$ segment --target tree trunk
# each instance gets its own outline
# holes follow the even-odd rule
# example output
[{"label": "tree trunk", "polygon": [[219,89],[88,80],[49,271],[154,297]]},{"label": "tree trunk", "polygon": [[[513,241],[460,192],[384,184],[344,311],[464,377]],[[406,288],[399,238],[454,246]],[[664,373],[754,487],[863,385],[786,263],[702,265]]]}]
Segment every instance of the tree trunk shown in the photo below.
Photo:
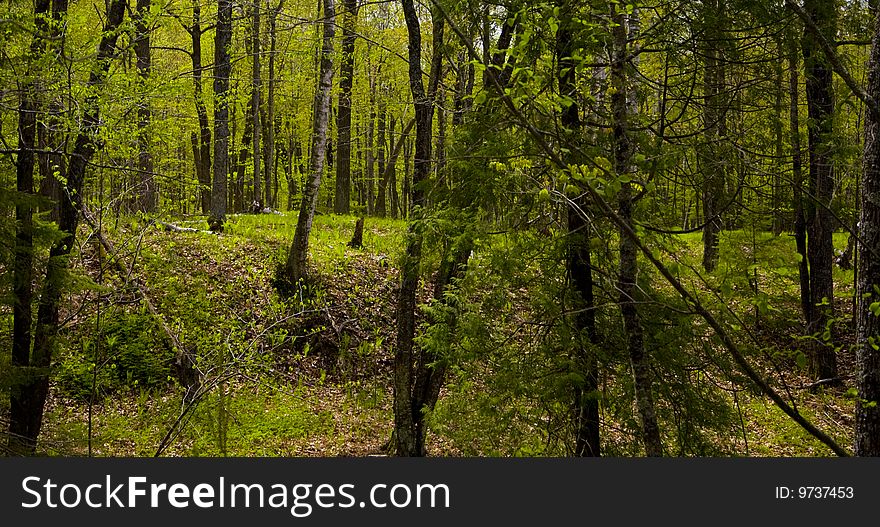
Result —
[{"label": "tree trunk", "polygon": [[138,146],[138,162],[137,191],[135,195],[136,210],[143,212],[155,212],[157,203],[156,189],[153,174],[154,169],[152,156],[150,152],[149,143],[150,124],[152,116],[148,93],[151,70],[150,29],[146,20],[149,15],[151,0],[137,0],[134,16],[135,34],[133,45],[136,56],[136,65],[140,83],[141,96],[138,100],[137,116],[138,120],[137,142]]},{"label": "tree trunk", "polygon": [[812,310],[810,288],[810,272],[807,256],[806,220],[802,192],[804,184],[801,153],[801,143],[798,100],[799,96],[798,51],[795,40],[789,36],[789,44],[788,65],[790,74],[789,83],[791,146],[794,222],[794,236],[796,244],[796,250],[800,257],[798,266],[801,306],[805,321],[809,322],[812,318]]},{"label": "tree trunk", "polygon": [[[880,116],[871,111],[866,111],[865,138],[863,163],[861,208],[859,230],[861,246],[859,250],[856,365],[856,385],[858,392],[856,407],[855,438],[855,454],[859,456],[880,456],[880,372],[880,317],[878,288],[880,284],[880,258],[876,255],[880,244]],[[875,3],[872,7],[874,29],[870,59],[868,63],[868,81],[867,92],[876,100],[880,100],[880,12]]]},{"label": "tree trunk", "polygon": [[[589,230],[590,224],[587,217],[588,203],[585,198],[577,198],[567,205],[568,241],[566,256],[566,269],[571,286],[574,316],[571,321],[575,336],[573,361],[584,382],[575,386],[573,397],[574,406],[575,454],[580,457],[597,457],[601,455],[598,385],[598,360],[591,347],[599,342],[595,322],[595,312]],[[575,46],[571,24],[562,21],[556,35],[557,75],[560,96],[567,98],[573,102],[561,112],[560,122],[570,141],[578,141],[582,124],[579,115],[574,54]],[[574,3],[562,2],[559,7],[566,21],[573,16]]]},{"label": "tree trunk", "polygon": [[[818,335],[819,340],[813,340],[811,347],[811,372],[818,379],[830,379],[838,377],[835,352],[826,329],[833,315],[833,282],[832,278],[834,218],[830,210],[834,183],[833,138],[834,101],[832,68],[815,35],[809,31],[805,31],[802,41],[809,119],[809,188],[811,195],[806,208],[808,240],[807,254],[810,271],[811,315],[807,322],[807,335]],[[836,3],[823,0],[804,0],[804,10],[829,42],[836,39]]]},{"label": "tree trunk", "polygon": [[232,39],[232,0],[218,0],[217,33],[215,39],[214,83],[214,102],[215,106],[214,117],[215,132],[214,143],[214,163],[211,208],[211,215],[209,221],[211,231],[222,231],[225,220],[227,200],[227,180],[229,152],[228,103],[229,79],[231,70],[229,50]]},{"label": "tree trunk", "polygon": [[277,7],[269,10],[269,17],[268,26],[270,48],[269,52],[268,75],[265,134],[263,150],[264,156],[263,164],[265,187],[265,207],[277,208],[277,162],[275,150],[276,142],[275,92],[276,78],[275,80],[277,38],[276,25],[278,15],[283,8],[284,0],[280,0]]},{"label": "tree trunk", "polygon": [[376,92],[378,81],[378,71],[375,76],[370,79],[370,86],[369,119],[367,124],[365,153],[366,157],[366,178],[367,210],[368,214],[374,214],[375,210],[374,192],[375,166],[374,133],[374,125],[376,118]]},{"label": "tree trunk", "polygon": [[334,211],[338,214],[346,214],[350,213],[351,175],[351,100],[354,72],[354,58],[356,35],[357,0],[343,0],[345,12],[344,17],[342,43],[342,62],[340,68],[339,95],[337,119],[337,156]]},{"label": "tree trunk", "polygon": [[386,208],[385,154],[386,138],[386,104],[385,100],[386,93],[379,93],[377,125],[377,140],[376,144],[377,154],[377,165],[379,177],[377,180],[377,187],[375,207],[375,212],[378,217],[385,217],[387,213]]},{"label": "tree trunk", "polygon": [[[48,112],[37,124],[37,131],[39,147],[44,152],[38,153],[38,161],[41,179],[39,193],[50,199],[50,203],[46,208],[50,210],[47,219],[57,223],[59,219],[59,204],[62,198],[63,187],[61,182],[66,178],[67,162],[64,152],[70,126],[65,114],[65,103],[57,96],[48,105]],[[65,56],[64,47],[65,18],[67,13],[68,0],[53,0],[51,22],[49,26],[46,48],[61,57]],[[46,72],[47,76],[64,75],[58,69],[50,73]]]},{"label": "tree trunk", "polygon": [[[16,189],[19,194],[15,207],[16,231],[13,271],[13,334],[11,364],[14,369],[23,373],[31,366],[31,336],[33,319],[32,312],[33,293],[32,282],[34,277],[33,258],[34,254],[33,237],[34,232],[33,217],[34,180],[37,115],[40,110],[38,80],[41,75],[30,66],[37,63],[45,50],[46,24],[45,19],[50,9],[50,0],[37,0],[34,5],[34,19],[35,27],[28,55],[29,68],[25,77],[19,84],[18,137],[16,164]],[[27,378],[23,376],[19,386],[13,386],[10,392],[9,452],[14,455],[27,455],[34,452],[37,434],[32,430],[30,415],[34,410]]]},{"label": "tree trunk", "polygon": [[702,148],[701,163],[703,180],[702,195],[704,223],[703,232],[703,253],[702,266],[708,272],[713,271],[717,265],[719,256],[719,238],[722,227],[721,212],[722,197],[724,193],[726,174],[721,144],[726,133],[725,86],[724,58],[720,54],[720,43],[723,38],[724,17],[723,12],[723,0],[713,0],[704,6],[703,14],[707,37],[706,49],[704,53],[704,144]]},{"label": "tree trunk", "polygon": [[[618,287],[620,294],[619,303],[623,319],[634,384],[636,402],[642,427],[642,438],[647,456],[663,456],[662,445],[652,394],[650,364],[644,341],[644,334],[637,306],[638,298],[637,289],[637,246],[621,227],[619,252],[620,260]],[[634,40],[627,33],[637,34],[638,28],[638,15],[634,13],[628,17],[621,13],[615,13],[613,33],[614,48],[611,69],[612,85],[615,89],[611,99],[613,119],[614,157],[615,172],[617,176],[632,174],[632,160],[635,146],[629,136],[630,100],[631,93],[628,88],[627,57],[629,53],[628,41]],[[623,182],[618,197],[619,215],[629,229],[633,229],[634,190],[631,183]]]},{"label": "tree trunk", "polygon": [[260,40],[261,24],[261,9],[260,0],[254,0],[252,10],[252,32],[251,36],[252,70],[252,129],[253,175],[253,181],[251,210],[255,212],[261,210],[263,206],[261,171],[261,128],[260,112],[262,108],[261,97],[262,82],[261,77],[261,44]]},{"label": "tree trunk", "polygon": [[[413,389],[416,385],[414,366],[414,343],[416,320],[416,295],[419,279],[419,266],[421,258],[422,236],[418,228],[425,204],[423,182],[428,179],[431,168],[431,136],[433,116],[433,98],[439,78],[430,78],[427,93],[423,84],[421,62],[421,37],[420,24],[413,0],[401,0],[408,33],[409,83],[415,107],[415,123],[416,127],[412,191],[413,219],[409,224],[406,247],[400,274],[401,278],[397,306],[397,346],[395,350],[393,378],[394,392],[394,436],[396,454],[402,456],[422,456],[426,454],[424,440],[425,435],[423,407],[415,405]],[[432,9],[434,40],[442,42],[443,18]],[[439,60],[441,48],[434,46],[434,62]],[[431,367],[419,361],[423,368]]]},{"label": "tree trunk", "polygon": [[193,3],[193,23],[190,32],[192,43],[192,54],[194,97],[199,126],[198,144],[197,149],[199,153],[196,168],[200,192],[200,202],[202,214],[208,215],[211,211],[211,134],[203,91],[202,80],[201,34],[202,36],[200,2],[196,0]]},{"label": "tree trunk", "polygon": [[[95,140],[100,127],[99,90],[104,84],[119,34],[118,29],[124,17],[127,0],[112,0],[108,7],[106,20],[97,54],[97,65],[92,68],[87,84],[89,94],[83,103],[82,128],[76,136],[62,199],[59,205],[59,229],[63,236],[51,246],[40,298],[28,376],[18,389],[19,403],[12,406],[10,413],[10,429],[17,443],[17,452],[27,454],[33,454],[42,423],[43,411],[49,388],[49,370],[52,360],[53,343],[59,327],[59,309],[68,266],[68,257],[74,246],[82,201],[82,194],[86,168],[97,147]],[[31,160],[31,178],[34,165]]]},{"label": "tree trunk", "polygon": [[287,276],[294,288],[306,278],[307,272],[309,237],[316,208],[319,188],[325,161],[333,74],[333,41],[335,33],[335,11],[334,0],[323,0],[324,12],[322,21],[323,29],[323,37],[320,61],[319,82],[314,98],[312,144],[309,176],[305,186],[293,241],[288,254],[286,266]]}]

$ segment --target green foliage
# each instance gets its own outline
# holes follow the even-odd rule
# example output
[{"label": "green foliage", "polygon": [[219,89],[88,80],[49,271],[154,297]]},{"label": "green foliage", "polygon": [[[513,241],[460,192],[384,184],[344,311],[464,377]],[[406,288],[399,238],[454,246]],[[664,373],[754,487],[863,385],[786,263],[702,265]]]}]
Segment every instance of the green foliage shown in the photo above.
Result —
[{"label": "green foliage", "polygon": [[159,388],[167,385],[171,374],[170,365],[174,356],[162,339],[159,328],[149,314],[121,312],[117,315],[102,321],[99,333],[81,341],[81,348],[63,346],[57,363],[55,376],[61,395],[81,400],[90,400],[93,394],[99,400],[113,392]]}]

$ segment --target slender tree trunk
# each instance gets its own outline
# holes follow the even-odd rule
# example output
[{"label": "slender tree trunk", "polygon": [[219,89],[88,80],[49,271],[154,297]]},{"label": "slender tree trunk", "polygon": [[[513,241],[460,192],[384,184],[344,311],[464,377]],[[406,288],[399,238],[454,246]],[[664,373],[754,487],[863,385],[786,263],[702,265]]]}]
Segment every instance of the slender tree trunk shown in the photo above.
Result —
[{"label": "slender tree trunk", "polygon": [[[393,379],[394,389],[394,435],[396,453],[401,456],[422,456],[426,454],[425,447],[424,408],[414,389],[418,384],[414,367],[416,363],[414,350],[416,299],[422,248],[422,237],[419,226],[425,203],[425,195],[422,183],[428,179],[431,168],[431,135],[433,116],[433,98],[439,78],[430,77],[427,92],[423,84],[421,62],[421,35],[420,24],[413,0],[401,0],[408,33],[409,83],[415,107],[415,123],[416,127],[412,192],[413,218],[409,226],[405,251],[400,275],[401,279],[397,305],[397,346],[395,350]],[[442,43],[443,27],[443,17],[432,10],[433,31],[434,43]],[[435,46],[432,66],[440,60],[441,46]],[[417,362],[423,369],[431,367],[422,361]]]},{"label": "slender tree trunk", "polygon": [[[807,334],[822,336],[833,315],[833,282],[832,277],[834,220],[830,210],[834,181],[834,169],[832,156],[834,103],[832,68],[814,35],[809,31],[805,31],[802,42],[809,121],[809,149],[810,197],[807,201],[806,213],[808,237],[807,254],[810,271],[811,315],[807,324]],[[836,37],[836,3],[823,0],[805,0],[804,9],[828,41],[834,41]],[[817,379],[837,378],[836,354],[831,343],[818,340],[811,345],[811,371]]]},{"label": "slender tree trunk", "polygon": [[704,144],[702,148],[701,164],[703,175],[702,197],[704,221],[703,236],[703,268],[710,273],[717,265],[719,254],[719,238],[722,227],[721,212],[722,197],[724,193],[726,174],[721,144],[726,133],[726,113],[724,100],[725,84],[724,60],[719,48],[723,38],[724,8],[723,0],[713,0],[704,7],[704,21],[707,37],[706,49],[704,53]]},{"label": "slender tree trunk", "polygon": [[375,164],[374,135],[374,124],[376,120],[376,90],[378,71],[375,77],[370,79],[370,110],[366,133],[366,146],[365,150],[366,160],[366,177],[367,207],[368,214],[375,214],[375,208],[374,194]]},{"label": "slender tree trunk", "polygon": [[[880,372],[880,312],[877,308],[880,297],[880,258],[876,255],[880,245],[880,116],[870,110],[866,112],[865,129],[865,139],[861,187],[862,193],[859,230],[861,246],[858,265],[856,375],[858,395],[856,399],[855,454],[859,456],[880,456]],[[880,12],[875,3],[872,7],[874,29],[870,59],[868,63],[868,81],[867,92],[876,100],[880,100]]]},{"label": "slender tree trunk", "polygon": [[801,306],[805,321],[809,322],[812,318],[812,309],[810,289],[810,273],[807,256],[807,243],[806,220],[802,190],[804,182],[801,153],[801,142],[798,98],[799,100],[798,50],[795,40],[789,36],[789,44],[788,65],[790,74],[789,83],[791,146],[794,222],[794,235],[797,252],[800,256],[798,265]]},{"label": "slender tree trunk", "polygon": [[261,44],[260,40],[261,26],[261,10],[260,0],[254,0],[252,10],[252,32],[251,36],[252,70],[252,126],[253,178],[253,189],[251,210],[255,212],[261,210],[263,206],[261,171],[261,124],[260,113],[262,109],[261,94],[262,85],[261,72]]},{"label": "slender tree trunk", "polygon": [[342,44],[342,62],[340,68],[339,95],[337,119],[337,131],[338,137],[334,211],[338,214],[346,214],[350,213],[351,175],[351,100],[354,72],[354,58],[356,35],[357,0],[343,0],[345,12],[344,14]]},{"label": "slender tree trunk", "polygon": [[202,80],[203,67],[202,62],[201,38],[202,34],[200,0],[193,0],[193,22],[189,31],[192,42],[192,54],[194,97],[199,126],[198,143],[196,149],[199,153],[196,168],[200,192],[200,203],[202,213],[208,215],[211,210],[211,134],[203,91]]},{"label": "slender tree trunk", "polygon": [[408,218],[410,209],[411,199],[411,179],[412,175],[411,164],[411,160],[413,156],[413,142],[408,136],[404,144],[404,164],[403,185],[401,202],[402,216],[404,219]]},{"label": "slender tree trunk", "polygon": [[[51,205],[47,206],[50,211],[47,219],[57,223],[59,219],[58,214],[63,188],[61,183],[66,177],[67,163],[65,153],[69,127],[68,120],[64,117],[65,104],[59,96],[50,101],[44,119],[37,121],[37,131],[39,147],[44,152],[38,153],[38,163],[41,177],[39,193],[50,200]],[[64,48],[65,18],[67,14],[68,0],[53,0],[51,9],[52,13],[46,49],[61,57],[65,57]],[[46,72],[47,76],[64,75],[61,71],[55,69],[52,73]]]},{"label": "slender tree trunk", "polygon": [[[621,229],[619,253],[620,261],[618,288],[620,294],[619,303],[623,319],[634,383],[636,403],[642,427],[642,438],[647,456],[663,456],[662,445],[653,399],[649,357],[645,348],[643,328],[637,307],[638,297],[637,274],[638,270],[637,257],[638,247]],[[629,53],[628,41],[634,40],[627,33],[637,34],[638,28],[637,14],[627,15],[615,12],[613,34],[614,48],[611,69],[612,84],[615,89],[611,99],[613,119],[614,153],[615,171],[617,175],[629,174],[633,171],[632,162],[635,147],[630,137],[629,127],[630,111],[628,98],[632,95],[628,88],[627,57]],[[631,183],[625,182],[621,186],[618,198],[619,215],[629,229],[633,229],[634,190]]]},{"label": "slender tree trunk", "polygon": [[283,8],[284,0],[280,0],[277,7],[269,10],[268,32],[270,48],[269,52],[266,115],[265,134],[263,149],[264,156],[263,165],[265,185],[265,207],[277,208],[277,164],[275,149],[276,133],[275,98],[276,78],[276,58],[277,38],[276,29],[277,17]]},{"label": "slender tree trunk", "polygon": [[386,122],[386,112],[385,93],[380,93],[378,103],[377,138],[376,148],[377,152],[377,163],[378,173],[380,176],[377,180],[376,207],[375,212],[378,217],[386,217],[386,181],[384,177],[385,173]]},{"label": "slender tree trunk", "polygon": [[152,63],[150,45],[150,34],[151,28],[147,26],[151,0],[137,0],[134,16],[135,31],[134,46],[136,57],[136,65],[140,82],[141,96],[138,101],[138,108],[137,112],[138,124],[137,142],[138,146],[138,176],[137,191],[135,195],[136,210],[144,212],[155,212],[157,201],[156,188],[153,174],[154,168],[149,146],[150,123],[152,118],[150,100],[148,94]]},{"label": "slender tree trunk", "polygon": [[[16,161],[16,184],[19,195],[15,208],[16,222],[16,233],[13,269],[13,334],[11,364],[19,372],[24,373],[31,365],[31,341],[33,318],[32,312],[33,294],[32,283],[34,276],[33,255],[33,213],[35,154],[37,125],[37,115],[40,110],[38,80],[40,75],[33,67],[41,57],[46,47],[45,39],[47,30],[45,18],[49,13],[51,0],[37,0],[34,5],[34,15],[35,27],[28,55],[29,68],[25,77],[19,83],[18,141]],[[9,452],[15,455],[27,455],[34,452],[36,435],[31,428],[30,414],[33,410],[33,402],[27,399],[31,394],[26,380],[22,377],[20,386],[13,386],[10,393]]]},{"label": "slender tree trunk", "polygon": [[[586,199],[578,197],[567,205],[568,243],[566,258],[566,270],[570,281],[574,314],[571,321],[574,331],[574,362],[583,382],[574,387],[575,454],[580,457],[588,456],[597,457],[601,455],[598,385],[598,360],[591,347],[598,342],[595,320],[595,311],[588,217],[589,205]],[[560,122],[570,141],[578,141],[582,126],[577,94],[575,60],[573,56],[576,49],[571,24],[566,21],[574,17],[575,4],[562,1],[559,6],[564,20],[560,25],[556,35],[557,74],[559,94],[573,102],[561,112]]]},{"label": "slender tree trunk", "polygon": [[319,81],[314,100],[312,142],[310,169],[309,177],[305,186],[294,237],[287,259],[286,268],[288,278],[294,286],[307,277],[307,272],[309,237],[316,208],[320,183],[325,163],[333,73],[333,41],[335,33],[335,11],[334,0],[323,0],[324,12],[322,21],[323,29],[323,36],[320,62]]},{"label": "slender tree trunk", "polygon": [[[82,202],[82,194],[86,168],[97,147],[95,141],[100,125],[99,92],[107,76],[118,36],[118,29],[124,17],[127,0],[112,0],[108,7],[106,20],[97,54],[97,63],[92,69],[87,84],[89,94],[83,103],[82,128],[76,136],[62,200],[59,207],[59,229],[63,236],[54,243],[50,249],[46,272],[42,285],[30,364],[30,374],[18,389],[19,403],[12,406],[10,414],[10,428],[17,442],[16,449],[19,453],[33,454],[42,424],[43,412],[49,389],[49,369],[51,364],[54,339],[58,331],[60,302],[68,266],[68,257],[74,246]],[[31,161],[31,178],[33,173],[33,161]]]},{"label": "slender tree trunk", "polygon": [[228,95],[231,69],[229,48],[232,42],[232,0],[218,0],[217,33],[215,39],[214,83],[214,123],[215,127],[214,140],[214,163],[211,208],[211,215],[209,221],[210,230],[222,231],[225,220],[227,200],[227,179],[229,160]]},{"label": "slender tree trunk", "polygon": [[780,37],[775,40],[778,53],[778,60],[775,66],[774,115],[774,128],[775,144],[772,185],[771,208],[773,216],[772,229],[774,236],[779,236],[783,232],[785,224],[782,210],[784,191],[781,175],[785,166],[784,141],[783,125],[784,121],[784,105],[783,100],[785,93],[785,87],[783,67],[787,54],[785,50],[784,37]]}]

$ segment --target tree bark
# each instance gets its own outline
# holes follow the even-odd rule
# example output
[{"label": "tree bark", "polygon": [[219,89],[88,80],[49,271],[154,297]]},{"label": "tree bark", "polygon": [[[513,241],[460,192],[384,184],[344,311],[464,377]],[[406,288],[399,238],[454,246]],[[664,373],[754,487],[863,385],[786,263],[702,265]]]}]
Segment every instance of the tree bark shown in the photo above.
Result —
[{"label": "tree bark", "polygon": [[59,205],[59,229],[63,236],[51,246],[40,298],[30,364],[30,374],[19,388],[19,403],[11,408],[10,419],[10,429],[18,442],[17,451],[24,454],[33,454],[42,424],[43,412],[49,389],[49,370],[52,359],[53,342],[59,328],[59,316],[60,302],[68,266],[68,259],[75,243],[82,201],[82,194],[86,168],[97,147],[95,140],[100,127],[99,92],[107,76],[118,36],[118,29],[124,17],[127,0],[112,0],[108,7],[106,20],[97,53],[96,64],[92,67],[87,84],[89,94],[83,103],[82,128],[76,136],[62,199]]},{"label": "tree bark", "polygon": [[[591,347],[598,342],[595,320],[595,311],[588,217],[589,204],[586,199],[579,197],[567,205],[568,235],[568,244],[566,256],[566,269],[570,282],[574,314],[571,319],[574,337],[574,362],[583,382],[574,387],[573,399],[575,440],[575,455],[582,457],[597,457],[601,455],[598,379],[598,360]],[[556,35],[557,74],[559,94],[572,102],[561,111],[560,123],[569,140],[577,142],[582,126],[577,94],[575,61],[572,57],[576,49],[571,26],[567,21],[573,16],[574,5],[569,2],[561,2],[560,7],[565,19],[560,25]]]},{"label": "tree bark", "polygon": [[[618,197],[619,216],[626,226],[621,227],[619,252],[620,262],[618,289],[620,293],[619,304],[622,314],[633,378],[636,402],[642,427],[642,439],[647,456],[662,456],[662,442],[653,399],[649,357],[645,348],[643,327],[637,307],[638,297],[637,274],[638,270],[637,257],[638,247],[625,231],[633,229],[634,190],[631,183],[623,182]],[[637,13],[629,16],[616,12],[613,16],[615,23],[612,33],[614,44],[611,72],[612,85],[615,89],[611,99],[613,119],[614,161],[616,176],[632,174],[632,159],[635,147],[629,135],[630,103],[628,99],[630,95],[628,74],[626,70],[629,51],[628,41],[634,40],[627,32],[638,33]]]},{"label": "tree bark", "polygon": [[351,100],[354,72],[354,58],[356,35],[357,0],[343,0],[345,12],[344,16],[342,42],[342,62],[340,66],[339,96],[337,118],[337,155],[334,210],[337,214],[346,214],[350,213],[351,185],[351,143],[352,139],[351,130]]},{"label": "tree bark", "polygon": [[[807,254],[810,271],[811,315],[807,322],[807,334],[820,336],[811,345],[811,372],[818,379],[829,379],[838,377],[834,347],[822,337],[833,315],[833,283],[832,276],[834,219],[830,209],[834,183],[834,173],[832,145],[834,102],[832,68],[815,34],[805,30],[802,41],[808,110],[810,119],[808,128],[810,189],[811,195],[806,208],[808,239]],[[833,42],[836,37],[836,3],[823,0],[804,0],[804,10],[826,39]]]},{"label": "tree bark", "polygon": [[377,153],[376,157],[378,173],[380,177],[377,180],[377,188],[375,206],[375,214],[380,217],[385,217],[387,213],[386,208],[385,152],[386,146],[386,94],[383,89],[379,94],[378,105],[376,147]]},{"label": "tree bark", "polygon": [[719,258],[719,238],[722,227],[721,214],[721,205],[724,192],[726,175],[725,162],[722,156],[721,145],[726,133],[724,93],[725,74],[719,44],[723,40],[724,6],[723,0],[712,0],[704,6],[703,15],[707,38],[706,49],[704,53],[704,144],[702,148],[701,164],[703,175],[702,197],[704,221],[703,234],[703,253],[702,266],[708,272],[714,271]]},{"label": "tree bark", "polygon": [[[862,183],[862,193],[859,230],[861,246],[858,265],[856,375],[857,388],[855,434],[855,454],[859,456],[880,456],[880,308],[880,259],[875,255],[880,243],[880,116],[869,110],[866,114]],[[872,7],[874,29],[870,59],[868,63],[868,93],[876,99],[880,99],[880,12],[875,3]]]},{"label": "tree bark", "polygon": [[197,149],[199,153],[196,168],[200,192],[200,202],[202,214],[208,215],[211,211],[211,134],[203,91],[202,80],[203,67],[202,62],[201,37],[202,33],[200,0],[194,0],[192,25],[189,31],[192,42],[192,54],[194,98],[199,126],[198,144]]},{"label": "tree bark", "polygon": [[287,276],[294,288],[307,278],[307,272],[309,237],[316,208],[319,189],[325,161],[333,74],[333,41],[335,33],[335,11],[334,0],[323,0],[324,13],[322,21],[323,29],[323,37],[320,61],[319,81],[314,100],[310,170],[309,176],[305,186],[293,241],[288,254],[286,266]]},{"label": "tree bark", "polygon": [[801,307],[805,322],[812,320],[812,309],[810,289],[810,271],[807,256],[807,243],[806,220],[802,191],[804,184],[801,151],[801,142],[798,99],[799,98],[798,50],[795,40],[790,37],[789,42],[788,65],[790,74],[789,81],[791,152],[793,190],[794,234],[797,252],[800,258],[798,266]]},{"label": "tree bark", "polygon": [[253,181],[251,210],[255,212],[263,209],[263,202],[261,172],[261,128],[260,112],[262,108],[261,99],[262,80],[261,75],[261,44],[260,40],[261,24],[261,10],[260,0],[254,0],[252,10],[252,27],[251,42],[252,64],[252,126]]},{"label": "tree bark", "polygon": [[[33,213],[35,156],[37,124],[37,115],[40,110],[38,80],[40,76],[33,66],[39,60],[45,49],[46,25],[45,19],[50,9],[50,0],[37,0],[34,5],[34,31],[28,55],[29,68],[25,77],[19,83],[18,140],[16,163],[16,189],[19,194],[15,209],[16,223],[16,232],[13,269],[13,332],[11,365],[18,372],[24,373],[31,365],[31,341],[33,318],[32,312],[33,294],[32,283],[34,276],[33,260],[34,254],[33,238],[34,232]],[[19,386],[13,386],[10,392],[9,452],[14,455],[28,455],[34,452],[36,435],[31,429],[29,415],[33,411],[26,378],[21,378]]]},{"label": "tree bark", "polygon": [[276,68],[277,30],[277,16],[283,10],[284,0],[280,0],[277,7],[269,10],[268,30],[270,50],[269,49],[268,75],[265,135],[263,151],[264,155],[263,165],[265,185],[265,207],[277,208],[277,188],[278,184],[276,149],[276,123],[275,108]]},{"label": "tree bark", "polygon": [[138,99],[137,113],[138,123],[137,141],[138,147],[138,160],[137,165],[138,171],[135,198],[135,210],[143,212],[155,212],[157,203],[157,192],[153,174],[154,166],[149,144],[150,125],[152,118],[150,99],[148,92],[152,65],[150,43],[150,28],[147,21],[149,15],[151,0],[137,0],[134,16],[135,34],[133,45],[136,56],[136,65],[139,78],[139,84],[141,95]]},{"label": "tree bark", "polygon": [[218,0],[217,34],[215,38],[214,85],[214,123],[215,127],[214,148],[214,163],[211,208],[211,215],[209,221],[209,226],[212,231],[222,231],[225,220],[227,200],[227,181],[229,157],[228,99],[229,79],[231,71],[230,56],[230,49],[232,42],[232,0]]},{"label": "tree bark", "polygon": [[[401,0],[407,28],[409,65],[408,72],[410,89],[414,103],[416,132],[415,137],[413,182],[411,187],[413,209],[401,271],[401,284],[399,290],[397,306],[397,346],[395,350],[393,378],[394,390],[394,437],[396,454],[402,456],[425,456],[423,408],[415,405],[413,389],[416,385],[414,366],[414,350],[416,298],[422,247],[422,236],[419,229],[419,221],[425,205],[425,195],[422,183],[428,179],[431,168],[431,133],[433,117],[433,95],[436,91],[437,78],[430,78],[427,92],[423,84],[421,62],[421,35],[420,24],[413,0]],[[443,19],[432,8],[432,17],[435,41],[442,38]],[[434,47],[435,56],[441,52],[438,47]]]}]

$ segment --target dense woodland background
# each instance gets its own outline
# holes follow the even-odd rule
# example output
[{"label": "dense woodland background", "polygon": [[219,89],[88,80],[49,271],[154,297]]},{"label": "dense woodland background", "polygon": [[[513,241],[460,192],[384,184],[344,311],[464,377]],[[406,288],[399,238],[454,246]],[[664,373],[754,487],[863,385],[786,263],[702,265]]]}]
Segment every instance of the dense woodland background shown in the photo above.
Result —
[{"label": "dense woodland background", "polygon": [[10,455],[188,455],[771,456],[880,455],[880,127],[880,8],[874,0],[588,1],[358,0],[2,0],[0,27],[0,419],[4,433],[1,450]]}]

